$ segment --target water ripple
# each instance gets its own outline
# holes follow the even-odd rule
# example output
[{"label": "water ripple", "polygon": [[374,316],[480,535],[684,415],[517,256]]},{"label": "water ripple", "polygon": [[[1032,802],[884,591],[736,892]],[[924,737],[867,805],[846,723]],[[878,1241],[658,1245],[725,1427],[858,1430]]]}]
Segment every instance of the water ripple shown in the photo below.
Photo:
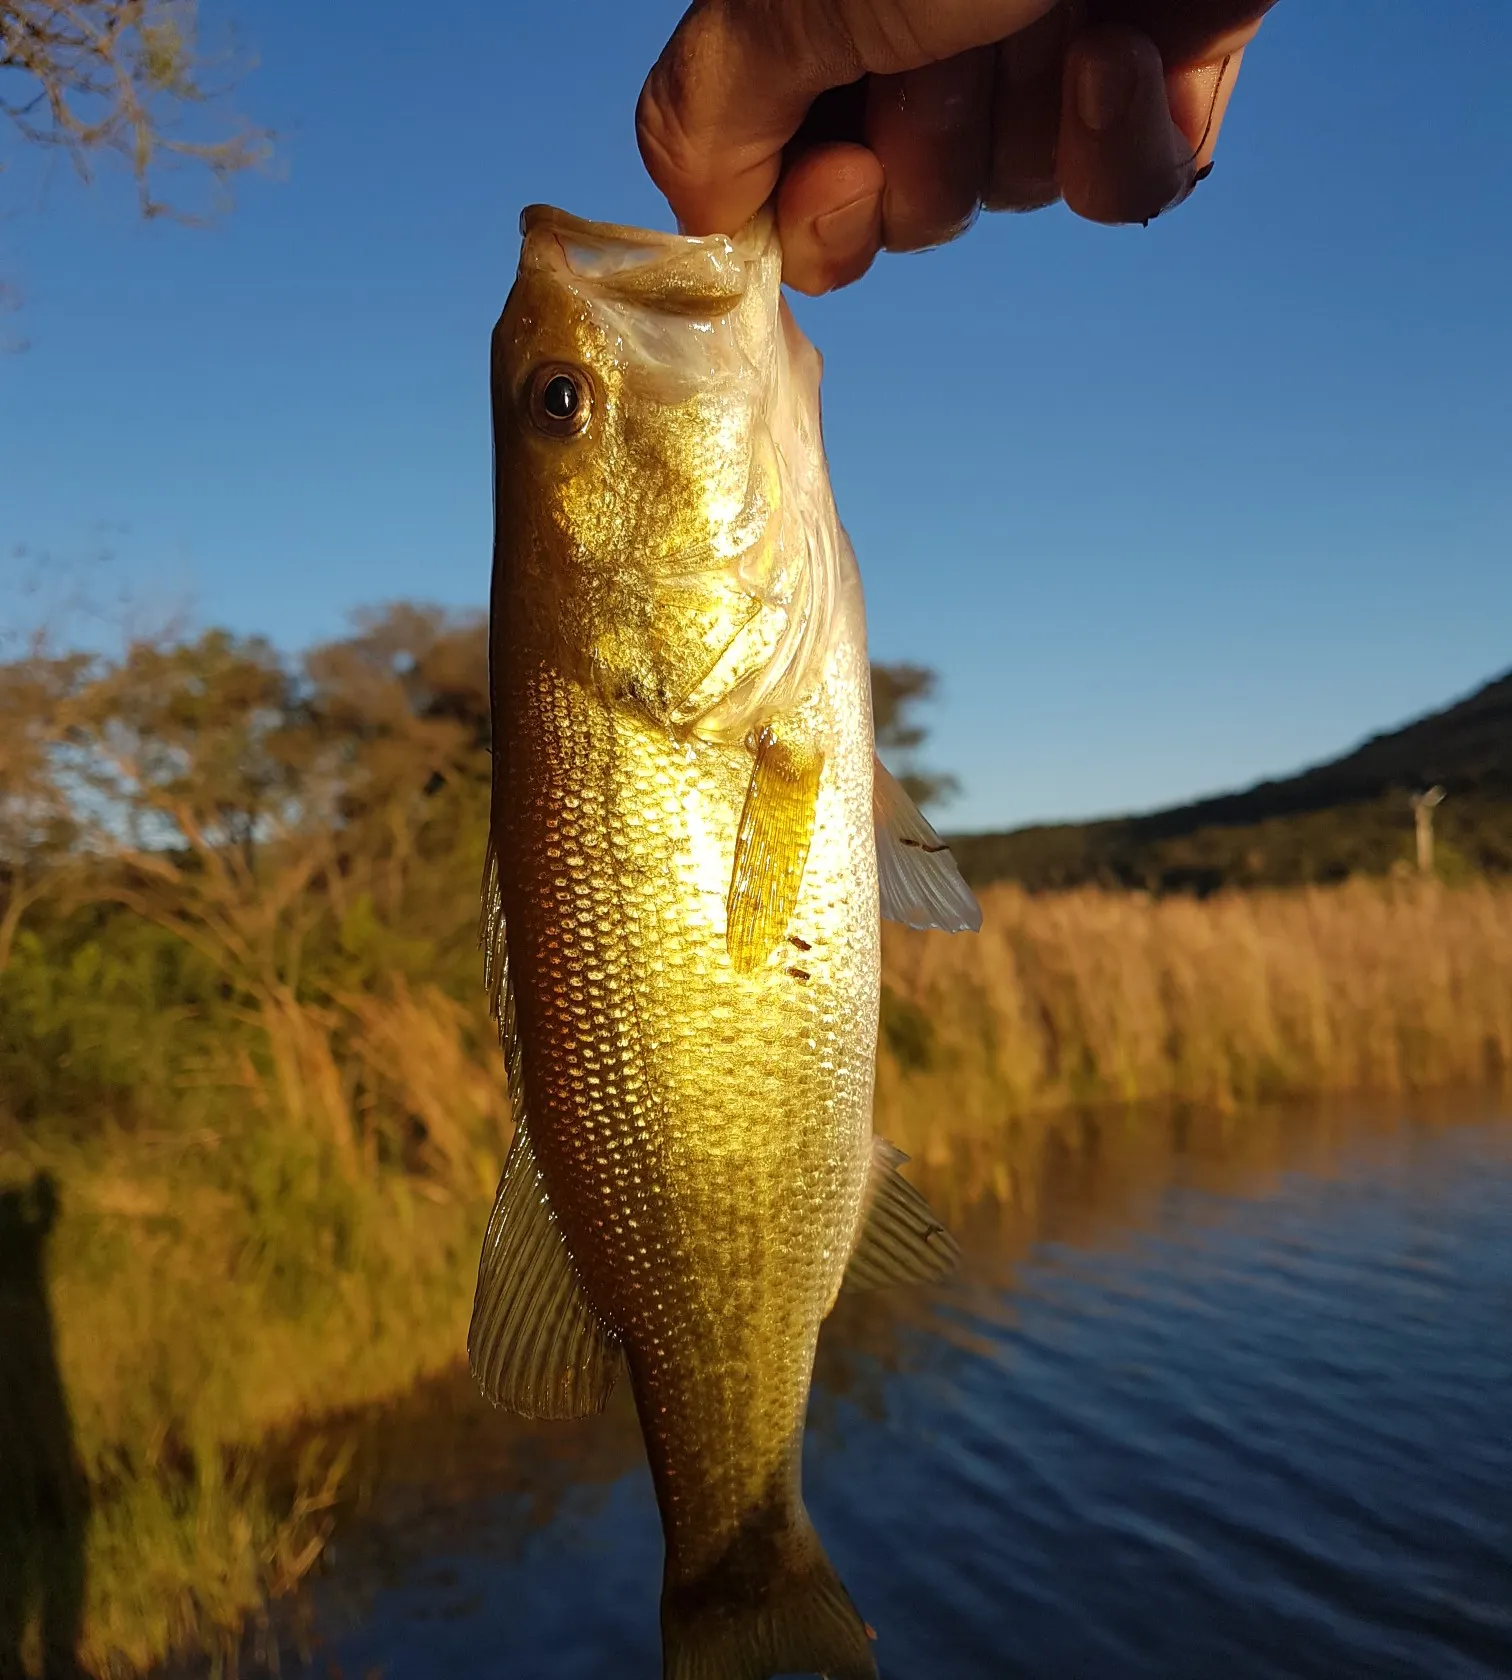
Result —
[{"label": "water ripple", "polygon": [[[857,1601],[879,1629],[883,1680],[1505,1680],[1512,1675],[1512,1124],[1393,1125],[1300,1158],[1259,1157],[1248,1188],[1209,1138],[1200,1157],[1170,1150],[1150,1168],[1125,1130],[1113,1165],[1045,1175],[1035,1229],[974,1221],[963,1275],[937,1298],[839,1315],[805,1460],[810,1506]],[[330,1632],[344,1670],[417,1680],[442,1672],[568,1680],[611,1672],[625,1680],[654,1680],[658,1537],[648,1480],[638,1467],[584,1500],[535,1501],[556,1515],[524,1538],[521,1500],[499,1492],[455,1514],[450,1540],[368,1595],[356,1623]]]}]

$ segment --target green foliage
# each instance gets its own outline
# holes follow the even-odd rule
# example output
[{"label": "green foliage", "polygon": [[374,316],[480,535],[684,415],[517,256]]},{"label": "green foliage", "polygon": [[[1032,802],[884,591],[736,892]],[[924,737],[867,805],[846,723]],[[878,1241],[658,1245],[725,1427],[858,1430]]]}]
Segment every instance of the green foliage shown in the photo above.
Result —
[{"label": "green foliage", "polygon": [[1087,885],[1207,893],[1226,886],[1292,886],[1336,882],[1355,875],[1380,876],[1416,865],[1410,794],[1439,783],[1449,795],[1435,813],[1437,872],[1445,880],[1512,872],[1512,677],[1510,673],[1451,707],[1368,741],[1356,751],[1291,778],[1152,814],[1090,823],[1037,826],[1010,833],[956,837],[951,845],[967,877],[977,884],[1011,878],[1035,891]]},{"label": "green foliage", "polygon": [[[190,641],[134,644],[115,660],[28,656],[0,669],[0,1022],[0,1220],[22,1234],[0,1267],[13,1389],[0,1391],[0,1436],[37,1509],[58,1508],[58,1463],[79,1465],[90,1509],[61,1532],[0,1497],[0,1567],[13,1550],[30,1572],[18,1614],[44,1618],[51,1593],[64,1603],[92,1671],[144,1668],[181,1640],[212,1638],[310,1565],[339,1468],[326,1458],[275,1484],[260,1466],[260,1443],[311,1407],[337,1408],[386,1395],[456,1358],[477,1244],[508,1136],[503,1083],[477,980],[475,921],[490,776],[484,636],[480,621],[406,607],[364,617],[355,634],[290,665],[262,643],[212,632]],[[57,1188],[45,1234],[24,1214],[43,1182]],[[0,1668],[23,1636],[0,1615]]]},{"label": "green foliage", "polygon": [[72,1127],[91,1114],[96,1125],[109,1121],[125,1125],[178,1105],[177,1074],[202,1056],[207,1020],[203,1006],[214,999],[214,978],[193,952],[154,927],[133,927],[123,915],[80,915],[70,918],[41,918],[18,937],[10,966],[0,976],[0,1100],[17,1120]]}]

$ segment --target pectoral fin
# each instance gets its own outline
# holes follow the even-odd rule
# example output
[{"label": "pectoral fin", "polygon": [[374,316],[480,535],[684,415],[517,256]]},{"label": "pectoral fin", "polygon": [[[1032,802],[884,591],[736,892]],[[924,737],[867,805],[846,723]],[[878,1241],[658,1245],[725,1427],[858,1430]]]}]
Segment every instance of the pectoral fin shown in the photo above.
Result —
[{"label": "pectoral fin", "polygon": [[760,733],[753,770],[736,839],[733,873],[727,903],[727,946],[734,966],[740,973],[754,970],[784,937],[796,906],[812,839],[824,755],[770,722]]},{"label": "pectoral fin", "polygon": [[862,1289],[898,1284],[938,1283],[954,1270],[960,1258],[960,1249],[918,1190],[896,1170],[908,1158],[887,1140],[874,1138],[872,1167],[862,1225],[846,1271],[843,1288]]},{"label": "pectoral fin", "polygon": [[524,1417],[558,1419],[585,1416],[602,1411],[618,1374],[622,1357],[618,1342],[603,1325],[584,1294],[542,1184],[526,1130],[520,1126],[510,1149],[484,1243],[468,1343],[470,1366],[485,1396],[494,1404]]},{"label": "pectoral fin", "polygon": [[876,836],[881,913],[884,918],[917,929],[937,929],[954,932],[980,930],[981,909],[959,872],[950,851],[896,780],[877,759],[874,766],[873,808]]}]

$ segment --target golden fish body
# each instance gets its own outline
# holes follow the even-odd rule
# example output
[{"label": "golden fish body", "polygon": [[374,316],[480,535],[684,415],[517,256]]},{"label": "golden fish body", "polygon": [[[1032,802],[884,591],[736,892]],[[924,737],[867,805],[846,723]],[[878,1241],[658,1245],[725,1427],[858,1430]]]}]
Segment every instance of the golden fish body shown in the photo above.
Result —
[{"label": "golden fish body", "polygon": [[[668,1677],[743,1680],[808,1669],[844,1680],[876,1674],[864,1628],[814,1535],[800,1500],[800,1441],[818,1330],[846,1275],[934,1277],[949,1266],[952,1245],[870,1136],[879,982],[878,801],[861,585],[829,491],[819,426],[819,360],[780,301],[780,251],[765,221],[736,239],[694,240],[602,227],[539,208],[526,214],[521,272],[493,339],[497,531],[491,637],[496,782],[484,932],[509,1066],[518,1130],[485,1246],[470,1350],[485,1391],[531,1415],[573,1415],[600,1407],[621,1361],[629,1368],[667,1540],[662,1624]],[[912,810],[897,822],[900,866],[955,872]],[[860,1241],[871,1210],[879,1241]]]}]

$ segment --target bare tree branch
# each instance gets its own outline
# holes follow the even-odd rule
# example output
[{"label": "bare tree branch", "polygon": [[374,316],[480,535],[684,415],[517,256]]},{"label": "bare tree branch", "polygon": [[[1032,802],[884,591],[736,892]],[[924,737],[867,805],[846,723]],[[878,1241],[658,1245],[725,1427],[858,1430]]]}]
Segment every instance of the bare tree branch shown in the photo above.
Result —
[{"label": "bare tree branch", "polygon": [[192,166],[208,173],[224,194],[235,177],[267,158],[269,135],[233,117],[218,124],[230,132],[201,132],[191,119],[218,102],[219,93],[204,80],[212,67],[197,42],[195,0],[0,0],[0,112],[24,143],[65,152],[82,178],[91,180],[96,159],[112,155],[124,161],[136,179],[143,215],[195,219],[158,192],[161,177],[176,167]]}]

